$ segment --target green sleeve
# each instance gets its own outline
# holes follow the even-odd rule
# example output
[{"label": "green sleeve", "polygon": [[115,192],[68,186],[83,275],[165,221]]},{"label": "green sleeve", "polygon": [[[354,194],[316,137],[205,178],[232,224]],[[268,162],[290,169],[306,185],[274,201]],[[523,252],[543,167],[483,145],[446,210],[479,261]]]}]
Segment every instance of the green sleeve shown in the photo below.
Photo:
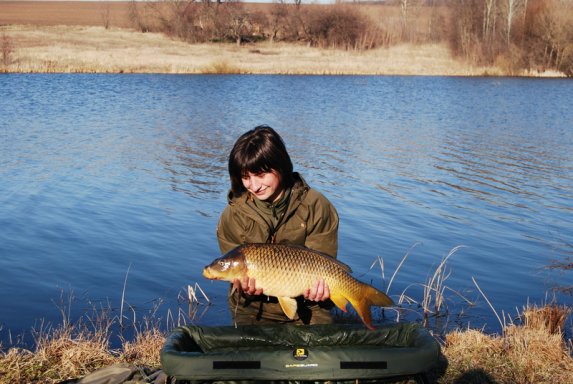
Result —
[{"label": "green sleeve", "polygon": [[334,206],[321,194],[311,189],[309,192],[314,191],[315,198],[310,200],[312,205],[310,210],[311,215],[307,224],[308,232],[305,242],[305,246],[314,250],[325,253],[336,258],[338,249],[338,235],[339,219],[338,214]]},{"label": "green sleeve", "polygon": [[238,229],[240,225],[237,220],[236,214],[234,215],[230,206],[227,206],[224,210],[219,219],[217,230],[217,237],[220,250],[222,255],[223,255],[241,244],[240,235]]}]

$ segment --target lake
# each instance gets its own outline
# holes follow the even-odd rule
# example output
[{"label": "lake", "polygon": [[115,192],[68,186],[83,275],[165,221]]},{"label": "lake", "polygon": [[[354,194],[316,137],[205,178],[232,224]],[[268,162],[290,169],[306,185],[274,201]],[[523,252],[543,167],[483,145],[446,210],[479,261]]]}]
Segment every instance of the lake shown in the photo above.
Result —
[{"label": "lake", "polygon": [[[232,324],[226,304],[227,283],[206,281],[201,275],[202,267],[220,255],[215,234],[218,217],[224,207],[229,186],[226,162],[231,146],[242,133],[260,124],[269,124],[283,136],[296,168],[310,185],[331,199],[340,214],[339,259],[352,267],[355,276],[385,290],[402,305],[399,321],[421,321],[424,288],[440,263],[451,252],[445,266],[444,303],[434,324],[444,329],[468,325],[499,333],[500,325],[485,296],[499,315],[514,319],[527,303],[542,305],[549,302],[572,305],[573,271],[559,267],[570,266],[573,256],[573,85],[567,79],[338,76],[262,76],[21,74],[0,76],[0,292],[0,339],[4,347],[27,339],[33,327],[61,324],[63,316],[73,321],[94,309],[108,308],[128,321],[151,317],[168,327],[188,320],[187,286],[198,284],[211,301],[192,322],[205,325]],[[383,320],[395,321],[399,312],[386,309]]]}]

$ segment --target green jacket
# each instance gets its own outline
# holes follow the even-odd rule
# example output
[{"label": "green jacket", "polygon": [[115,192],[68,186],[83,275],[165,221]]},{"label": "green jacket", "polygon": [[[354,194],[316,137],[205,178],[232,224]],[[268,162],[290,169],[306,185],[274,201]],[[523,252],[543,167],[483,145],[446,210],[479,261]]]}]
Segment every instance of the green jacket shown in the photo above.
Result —
[{"label": "green jacket", "polygon": [[270,242],[273,236],[276,243],[286,242],[292,244],[303,245],[311,249],[336,257],[338,246],[338,230],[339,220],[337,212],[333,205],[319,192],[309,187],[299,174],[295,173],[295,182],[292,188],[289,202],[283,219],[273,234],[271,226],[257,210],[249,194],[245,193],[235,197],[231,191],[228,197],[228,204],[221,215],[217,229],[217,235],[220,249],[223,255],[242,243],[263,243]]}]

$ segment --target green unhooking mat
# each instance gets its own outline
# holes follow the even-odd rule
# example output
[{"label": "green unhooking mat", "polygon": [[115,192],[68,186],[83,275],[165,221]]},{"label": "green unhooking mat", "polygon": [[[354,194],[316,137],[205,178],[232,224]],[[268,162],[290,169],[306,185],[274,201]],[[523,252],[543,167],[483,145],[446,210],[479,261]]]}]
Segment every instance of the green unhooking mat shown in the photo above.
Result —
[{"label": "green unhooking mat", "polygon": [[211,327],[190,326],[177,328],[169,335],[161,352],[161,362],[164,373],[176,379],[196,382],[222,380],[321,380],[378,379],[419,374],[427,371],[437,364],[439,356],[439,345],[427,330],[416,324],[400,323],[380,327],[375,330],[369,330],[360,325],[355,326],[338,324],[322,325],[278,325]]}]

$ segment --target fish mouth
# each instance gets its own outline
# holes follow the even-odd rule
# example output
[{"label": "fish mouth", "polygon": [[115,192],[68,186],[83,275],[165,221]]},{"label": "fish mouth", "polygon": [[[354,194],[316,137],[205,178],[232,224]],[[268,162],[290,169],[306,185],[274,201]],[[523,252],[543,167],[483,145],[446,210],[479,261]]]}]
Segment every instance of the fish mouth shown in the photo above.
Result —
[{"label": "fish mouth", "polygon": [[209,267],[205,267],[202,274],[203,274],[204,277],[211,280],[220,280],[220,277],[213,274],[210,268]]}]

